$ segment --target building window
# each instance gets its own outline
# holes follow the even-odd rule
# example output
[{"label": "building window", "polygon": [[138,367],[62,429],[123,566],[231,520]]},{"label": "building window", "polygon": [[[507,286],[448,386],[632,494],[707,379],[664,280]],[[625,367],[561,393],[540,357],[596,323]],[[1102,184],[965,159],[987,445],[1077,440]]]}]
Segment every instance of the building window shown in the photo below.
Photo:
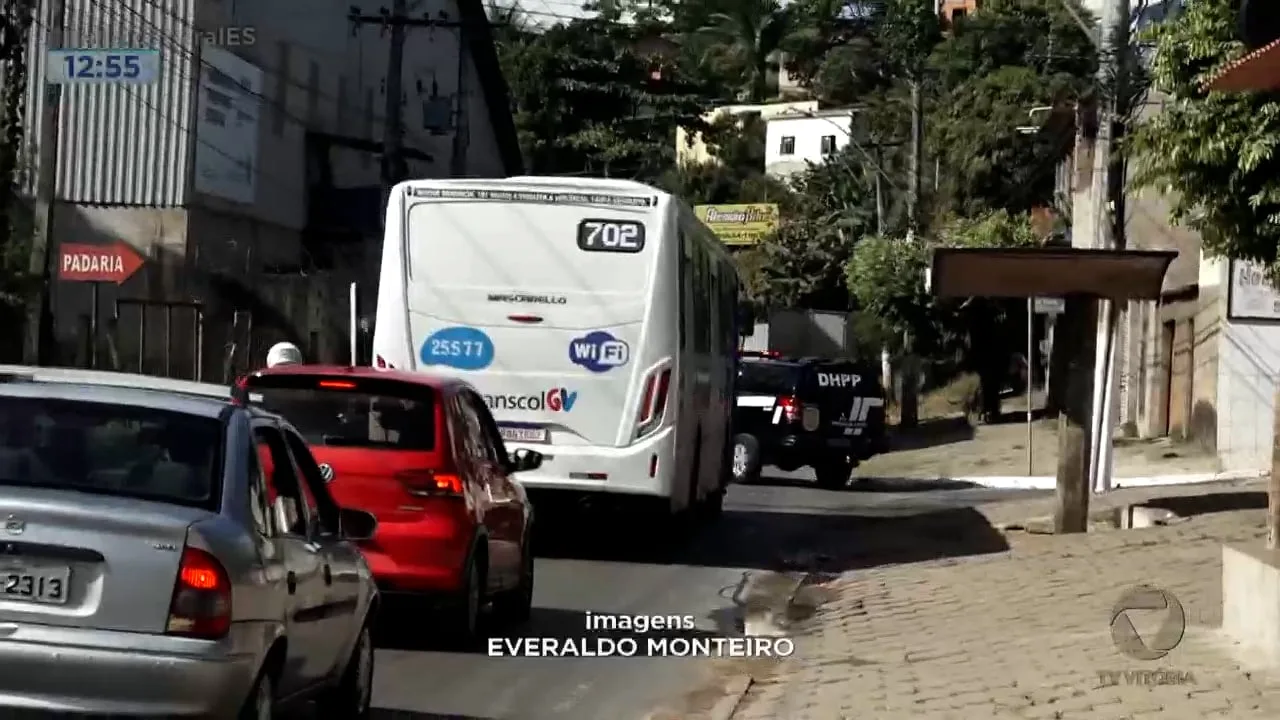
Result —
[{"label": "building window", "polygon": [[961,21],[967,16],[967,10],[963,8],[959,8],[953,10],[951,14],[951,22],[954,23]]},{"label": "building window", "polygon": [[836,150],[836,135],[826,135],[821,137],[821,154],[826,155],[833,154]]},{"label": "building window", "polygon": [[781,138],[780,151],[780,155],[793,155],[795,152],[795,136],[785,136]]}]

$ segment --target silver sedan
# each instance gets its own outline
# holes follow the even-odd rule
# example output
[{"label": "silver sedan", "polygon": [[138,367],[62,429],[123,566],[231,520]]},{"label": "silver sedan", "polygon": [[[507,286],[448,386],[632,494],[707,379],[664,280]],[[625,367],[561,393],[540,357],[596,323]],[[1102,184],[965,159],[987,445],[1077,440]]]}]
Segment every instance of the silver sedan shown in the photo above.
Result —
[{"label": "silver sedan", "polygon": [[0,668],[0,716],[5,710],[133,716],[267,718],[288,702],[318,699],[333,717],[360,718],[369,714],[373,660],[371,626],[379,599],[369,570],[353,541],[371,537],[376,522],[370,514],[336,506],[304,441],[284,419],[231,401],[228,389],[112,373],[71,372],[0,367]]}]

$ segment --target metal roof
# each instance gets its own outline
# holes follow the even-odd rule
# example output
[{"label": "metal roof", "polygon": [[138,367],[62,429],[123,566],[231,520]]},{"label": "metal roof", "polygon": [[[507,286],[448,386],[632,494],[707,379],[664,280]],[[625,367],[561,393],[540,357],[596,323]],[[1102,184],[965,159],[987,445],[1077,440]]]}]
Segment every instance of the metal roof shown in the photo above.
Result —
[{"label": "metal roof", "polygon": [[1158,250],[1116,250],[1046,247],[1042,248],[940,248],[934,251],[928,282],[934,294],[944,297],[1061,297],[1077,294],[1121,300],[1134,299],[1159,299],[1165,273],[1178,252]]},{"label": "metal roof", "polygon": [[1280,38],[1225,66],[1208,82],[1207,89],[1220,92],[1263,91],[1280,89]]}]

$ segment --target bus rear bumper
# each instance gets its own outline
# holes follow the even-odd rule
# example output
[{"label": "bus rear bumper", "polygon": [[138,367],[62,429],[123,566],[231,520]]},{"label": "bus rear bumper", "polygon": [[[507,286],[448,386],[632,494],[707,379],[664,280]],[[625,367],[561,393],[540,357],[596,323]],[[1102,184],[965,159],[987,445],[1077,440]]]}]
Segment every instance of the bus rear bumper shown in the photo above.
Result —
[{"label": "bus rear bumper", "polygon": [[525,448],[542,453],[544,457],[543,465],[537,470],[519,473],[516,478],[531,492],[556,490],[590,494],[603,493],[667,498],[672,495],[675,473],[675,427],[666,427],[655,434],[629,446],[621,448],[585,445],[581,446],[565,446],[538,444],[507,443],[507,449]]}]

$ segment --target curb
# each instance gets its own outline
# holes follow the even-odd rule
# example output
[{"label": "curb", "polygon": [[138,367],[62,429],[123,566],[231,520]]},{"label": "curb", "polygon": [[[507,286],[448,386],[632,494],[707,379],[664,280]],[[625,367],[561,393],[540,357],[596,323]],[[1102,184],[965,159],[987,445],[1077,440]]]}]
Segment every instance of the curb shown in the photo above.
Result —
[{"label": "curb", "polygon": [[708,720],[731,720],[754,682],[752,676],[743,674],[732,677],[725,688],[725,693],[712,708],[707,716]]},{"label": "curb", "polygon": [[[1258,479],[1267,476],[1267,471],[1231,471],[1215,473],[1195,473],[1127,478],[1112,478],[1112,489],[1168,486],[1242,480]],[[1056,476],[972,476],[971,477],[937,478],[938,482],[968,483],[991,489],[1030,490],[1056,490]]]}]

